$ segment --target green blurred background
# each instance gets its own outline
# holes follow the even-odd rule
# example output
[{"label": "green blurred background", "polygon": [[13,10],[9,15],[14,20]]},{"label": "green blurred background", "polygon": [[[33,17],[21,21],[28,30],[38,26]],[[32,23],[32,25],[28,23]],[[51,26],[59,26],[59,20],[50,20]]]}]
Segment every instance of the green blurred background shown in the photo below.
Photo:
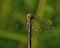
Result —
[{"label": "green blurred background", "polygon": [[28,44],[27,46],[28,42],[27,43],[28,38],[28,34],[27,23],[27,18],[26,17],[28,13],[33,13],[34,15],[34,19],[32,21],[32,28],[33,26],[32,31],[32,40],[33,38],[32,43],[32,48],[60,48],[60,0],[0,0],[0,48],[27,48]]}]

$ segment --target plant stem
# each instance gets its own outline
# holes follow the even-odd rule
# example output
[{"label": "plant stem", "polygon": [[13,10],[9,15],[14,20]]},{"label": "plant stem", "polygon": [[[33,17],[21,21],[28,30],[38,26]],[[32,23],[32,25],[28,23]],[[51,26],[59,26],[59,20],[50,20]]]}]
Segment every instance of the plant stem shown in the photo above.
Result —
[{"label": "plant stem", "polygon": [[[47,0],[40,0],[39,3],[38,8],[36,14],[37,17],[40,18],[43,16],[44,11]],[[33,39],[32,44],[32,48],[36,48],[37,42],[39,31],[33,31]],[[40,25],[38,21],[37,23],[39,26],[34,25],[36,26],[36,29],[39,29],[40,27]],[[35,19],[35,21],[36,21],[36,20]],[[34,26],[33,25],[33,27],[34,27]]]},{"label": "plant stem", "polygon": [[0,29],[0,37],[6,38],[19,41],[22,42],[27,43],[27,36],[21,34],[13,33],[9,32],[11,31],[1,31]]}]

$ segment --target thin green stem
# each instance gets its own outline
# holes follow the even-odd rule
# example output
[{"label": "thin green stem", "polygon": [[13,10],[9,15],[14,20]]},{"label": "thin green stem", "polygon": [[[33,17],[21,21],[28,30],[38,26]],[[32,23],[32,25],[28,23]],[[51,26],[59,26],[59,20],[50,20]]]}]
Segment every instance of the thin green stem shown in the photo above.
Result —
[{"label": "thin green stem", "polygon": [[[41,18],[43,15],[46,4],[47,0],[40,0],[39,3],[38,8],[36,14],[37,18]],[[37,41],[38,37],[39,31],[33,31],[33,39],[32,44],[32,48],[36,48],[37,43],[38,39]],[[39,22],[38,22],[35,20],[34,19],[35,23],[33,23],[33,27],[37,27],[35,29],[39,29],[40,28],[39,25],[40,26]],[[38,26],[36,26],[36,21],[38,25]]]},{"label": "thin green stem", "polygon": [[27,43],[27,36],[21,34],[13,33],[9,31],[1,31],[0,29],[0,37],[6,38],[19,41],[26,43]]}]

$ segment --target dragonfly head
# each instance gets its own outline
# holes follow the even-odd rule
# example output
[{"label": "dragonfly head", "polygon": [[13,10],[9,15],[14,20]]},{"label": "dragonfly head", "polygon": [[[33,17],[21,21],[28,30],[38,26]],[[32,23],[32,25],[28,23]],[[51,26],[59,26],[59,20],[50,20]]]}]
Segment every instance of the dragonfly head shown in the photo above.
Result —
[{"label": "dragonfly head", "polygon": [[28,14],[27,15],[27,20],[29,20],[33,19],[33,15],[34,14],[30,13]]}]

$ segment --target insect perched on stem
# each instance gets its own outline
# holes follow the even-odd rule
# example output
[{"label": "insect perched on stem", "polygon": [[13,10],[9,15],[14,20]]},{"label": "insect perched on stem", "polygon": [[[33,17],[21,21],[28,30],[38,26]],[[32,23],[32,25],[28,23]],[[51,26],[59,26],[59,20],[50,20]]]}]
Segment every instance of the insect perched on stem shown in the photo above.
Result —
[{"label": "insect perched on stem", "polygon": [[31,13],[27,14],[27,22],[28,34],[28,48],[31,48],[31,33],[32,25],[31,20],[33,19],[33,15],[34,14]]}]

